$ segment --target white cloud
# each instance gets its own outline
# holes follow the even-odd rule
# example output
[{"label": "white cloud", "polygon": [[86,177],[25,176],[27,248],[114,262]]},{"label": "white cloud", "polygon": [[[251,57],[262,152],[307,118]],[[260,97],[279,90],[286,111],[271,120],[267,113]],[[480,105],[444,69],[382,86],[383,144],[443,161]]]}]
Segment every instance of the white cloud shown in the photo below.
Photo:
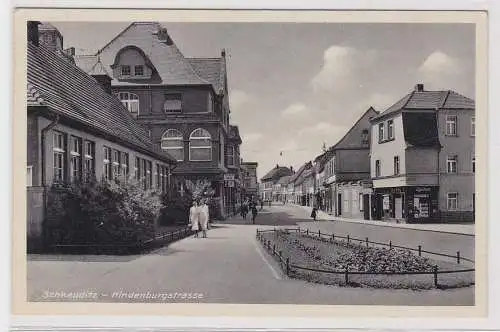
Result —
[{"label": "white cloud", "polygon": [[365,112],[369,107],[373,107],[377,111],[382,112],[395,103],[398,99],[393,96],[389,94],[377,93],[372,93],[365,99],[361,101],[357,104],[357,108],[361,109]]},{"label": "white cloud", "polygon": [[299,135],[303,136],[304,135],[323,135],[334,134],[345,128],[341,126],[336,126],[331,124],[327,122],[320,122],[312,126],[308,126],[303,128],[299,130]]},{"label": "white cloud", "polygon": [[440,51],[436,51],[429,55],[419,68],[419,72],[426,76],[445,75],[450,75],[459,74],[461,71],[460,61]]},{"label": "white cloud", "polygon": [[256,132],[252,133],[244,134],[242,139],[243,143],[248,144],[254,143],[260,140],[263,136],[263,134],[258,132]]},{"label": "white cloud", "polygon": [[293,103],[281,112],[282,117],[293,117],[307,114],[309,113],[309,109],[304,104],[300,103]]},{"label": "white cloud", "polygon": [[312,86],[315,91],[321,91],[340,92],[345,91],[357,84],[360,85],[357,81],[359,75],[359,71],[371,64],[377,59],[377,52],[372,50],[362,52],[352,47],[349,47],[333,45],[327,49],[324,53],[323,65],[320,71],[312,78],[311,82]]},{"label": "white cloud", "polygon": [[250,97],[246,92],[239,90],[232,90],[229,96],[230,105],[233,110],[237,109],[246,104],[250,101]]}]

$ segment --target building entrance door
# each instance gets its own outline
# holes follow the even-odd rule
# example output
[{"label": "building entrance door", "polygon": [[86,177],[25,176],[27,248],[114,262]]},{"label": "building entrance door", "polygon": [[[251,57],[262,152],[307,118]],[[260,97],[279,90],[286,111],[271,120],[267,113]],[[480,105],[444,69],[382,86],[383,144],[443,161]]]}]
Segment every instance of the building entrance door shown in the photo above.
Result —
[{"label": "building entrance door", "polygon": [[338,214],[339,216],[342,215],[342,195],[340,194],[338,194],[338,198],[337,205]]},{"label": "building entrance door", "polygon": [[370,195],[368,194],[364,194],[363,197],[363,208],[364,218],[365,220],[369,220],[370,218]]},{"label": "building entrance door", "polygon": [[398,219],[402,219],[403,204],[403,200],[402,196],[398,196],[400,197],[395,197],[395,218]]}]

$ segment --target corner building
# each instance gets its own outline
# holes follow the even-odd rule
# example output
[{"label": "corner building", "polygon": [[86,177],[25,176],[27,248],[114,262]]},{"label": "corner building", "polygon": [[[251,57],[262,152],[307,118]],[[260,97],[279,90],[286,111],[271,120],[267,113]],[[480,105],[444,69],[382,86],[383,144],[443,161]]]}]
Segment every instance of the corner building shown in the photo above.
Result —
[{"label": "corner building", "polygon": [[[225,51],[222,50],[219,57],[207,58],[187,58],[179,50],[165,28],[154,22],[134,22],[126,28],[99,50],[96,54],[76,57],[76,63],[88,73],[96,62],[101,62],[111,77],[112,93],[125,105],[140,124],[148,130],[151,140],[176,159],[178,165],[172,170],[173,184],[181,193],[189,187],[196,186],[212,193],[216,205],[212,215],[223,218],[235,211],[240,186],[235,187],[235,183],[241,183],[241,173],[230,170],[238,166],[240,138],[236,126],[232,127],[229,122],[229,106]],[[225,174],[231,174],[228,178]]]}]

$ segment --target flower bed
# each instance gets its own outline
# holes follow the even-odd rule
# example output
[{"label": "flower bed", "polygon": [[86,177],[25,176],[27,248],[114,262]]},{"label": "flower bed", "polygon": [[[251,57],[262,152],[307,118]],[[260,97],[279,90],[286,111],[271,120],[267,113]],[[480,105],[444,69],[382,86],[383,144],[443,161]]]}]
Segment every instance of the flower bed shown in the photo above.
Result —
[{"label": "flower bed", "polygon": [[[296,278],[319,283],[365,287],[390,288],[430,289],[435,287],[434,268],[438,267],[438,287],[445,288],[465,287],[474,284],[474,272],[444,273],[439,272],[468,269],[470,266],[420,257],[407,250],[369,247],[357,243],[320,238],[292,231],[279,230],[275,232],[262,233],[264,241],[270,241],[272,246],[276,247],[276,252],[281,252],[283,257],[290,259],[290,277]],[[298,267],[337,272],[333,273],[306,270]],[[348,269],[347,284],[345,273]],[[417,274],[423,272],[427,274]]]}]

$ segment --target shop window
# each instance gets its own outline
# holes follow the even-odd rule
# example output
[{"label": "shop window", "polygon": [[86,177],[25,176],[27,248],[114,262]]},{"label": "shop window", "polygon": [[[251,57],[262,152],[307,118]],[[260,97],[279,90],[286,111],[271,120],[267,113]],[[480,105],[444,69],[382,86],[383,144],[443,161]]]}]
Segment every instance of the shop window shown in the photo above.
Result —
[{"label": "shop window", "polygon": [[361,193],[360,192],[358,197],[359,211],[362,212],[363,212],[363,194]]}]

